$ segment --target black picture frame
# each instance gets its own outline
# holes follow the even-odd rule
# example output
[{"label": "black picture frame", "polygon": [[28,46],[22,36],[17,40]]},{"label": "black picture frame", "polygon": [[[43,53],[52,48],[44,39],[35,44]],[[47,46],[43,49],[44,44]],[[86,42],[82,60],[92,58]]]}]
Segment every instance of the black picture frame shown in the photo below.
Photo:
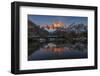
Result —
[{"label": "black picture frame", "polygon": [[[97,7],[95,6],[88,6],[74,5],[70,5],[56,4],[40,3],[23,2],[12,2],[11,5],[11,73],[16,74],[21,74],[32,73],[36,73],[51,72],[66,71],[80,70],[84,70],[97,69]],[[55,68],[44,69],[40,69],[32,70],[34,69],[28,70],[29,69],[25,70],[21,70],[19,69],[20,67],[20,63],[19,65],[20,61],[20,54],[19,56],[20,52],[19,53],[20,49],[19,51],[20,45],[20,38],[19,40],[20,34],[20,26],[19,28],[20,24],[19,25],[20,21],[20,17],[19,14],[20,10],[19,10],[21,6],[23,6],[30,7],[28,6],[35,7],[43,7],[50,8],[48,7],[53,8],[60,8],[67,9],[65,8],[72,9],[77,9],[90,10],[94,10],[95,14],[95,20],[94,18],[95,22],[94,26],[95,24],[94,35],[95,33],[94,40],[95,38],[94,43],[95,43],[94,46],[95,50],[94,48],[95,51],[94,56],[94,66],[87,66],[75,67],[71,67]]]}]

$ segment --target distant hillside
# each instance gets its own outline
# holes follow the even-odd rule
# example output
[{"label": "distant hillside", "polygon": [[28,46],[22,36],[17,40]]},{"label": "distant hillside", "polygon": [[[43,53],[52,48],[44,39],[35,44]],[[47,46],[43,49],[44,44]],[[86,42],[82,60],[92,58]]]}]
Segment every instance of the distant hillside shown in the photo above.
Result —
[{"label": "distant hillside", "polygon": [[45,30],[40,28],[38,25],[29,20],[28,21],[28,37],[33,38],[31,37],[38,36],[42,36],[40,37],[44,36],[47,36],[48,35],[48,31]]},{"label": "distant hillside", "polygon": [[81,24],[71,24],[73,25],[69,25],[69,28],[68,26],[67,31],[72,32],[78,33],[87,32],[87,25]]},{"label": "distant hillside", "polygon": [[69,42],[73,41],[73,38],[75,40],[87,42],[87,25],[81,24],[72,24],[70,25],[66,28],[62,27],[55,30],[57,31],[55,31],[51,34],[53,35],[56,36],[54,35],[59,36],[65,38],[66,41],[71,41]]}]

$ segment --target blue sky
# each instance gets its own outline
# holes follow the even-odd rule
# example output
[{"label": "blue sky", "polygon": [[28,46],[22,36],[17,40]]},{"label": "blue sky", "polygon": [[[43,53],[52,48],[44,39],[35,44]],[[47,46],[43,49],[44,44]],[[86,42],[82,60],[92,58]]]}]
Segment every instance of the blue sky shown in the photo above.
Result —
[{"label": "blue sky", "polygon": [[42,15],[28,15],[28,20],[30,20],[36,24],[38,25],[42,25],[46,24],[50,25],[54,22],[56,21],[60,21],[64,23],[65,25],[69,25],[73,23],[82,23],[87,25],[88,21],[88,18],[86,17],[70,16],[56,16]]}]

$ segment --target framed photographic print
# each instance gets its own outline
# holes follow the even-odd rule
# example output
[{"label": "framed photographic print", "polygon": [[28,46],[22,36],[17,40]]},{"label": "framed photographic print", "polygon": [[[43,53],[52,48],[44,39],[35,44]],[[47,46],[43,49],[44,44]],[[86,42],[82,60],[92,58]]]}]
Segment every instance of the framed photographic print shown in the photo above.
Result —
[{"label": "framed photographic print", "polygon": [[11,72],[14,74],[36,73],[50,72],[65,71],[78,70],[97,69],[97,7],[95,6],[89,6],[71,5],[53,4],[41,3],[21,2],[12,2],[11,7],[11,24],[12,29],[11,34],[12,32],[11,52]]}]

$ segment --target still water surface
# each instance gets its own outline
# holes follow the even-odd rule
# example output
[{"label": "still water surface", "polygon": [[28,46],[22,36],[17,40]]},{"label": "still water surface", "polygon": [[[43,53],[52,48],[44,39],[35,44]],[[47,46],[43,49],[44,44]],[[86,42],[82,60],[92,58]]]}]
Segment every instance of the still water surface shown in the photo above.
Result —
[{"label": "still water surface", "polygon": [[87,45],[83,43],[79,42],[75,42],[74,44],[70,43],[61,42],[57,42],[53,41],[55,42],[40,42],[42,43],[38,42],[30,42],[28,46],[28,59],[29,61],[38,60],[45,60],[60,59],[74,59],[83,58],[87,58],[88,56],[87,49]]}]

